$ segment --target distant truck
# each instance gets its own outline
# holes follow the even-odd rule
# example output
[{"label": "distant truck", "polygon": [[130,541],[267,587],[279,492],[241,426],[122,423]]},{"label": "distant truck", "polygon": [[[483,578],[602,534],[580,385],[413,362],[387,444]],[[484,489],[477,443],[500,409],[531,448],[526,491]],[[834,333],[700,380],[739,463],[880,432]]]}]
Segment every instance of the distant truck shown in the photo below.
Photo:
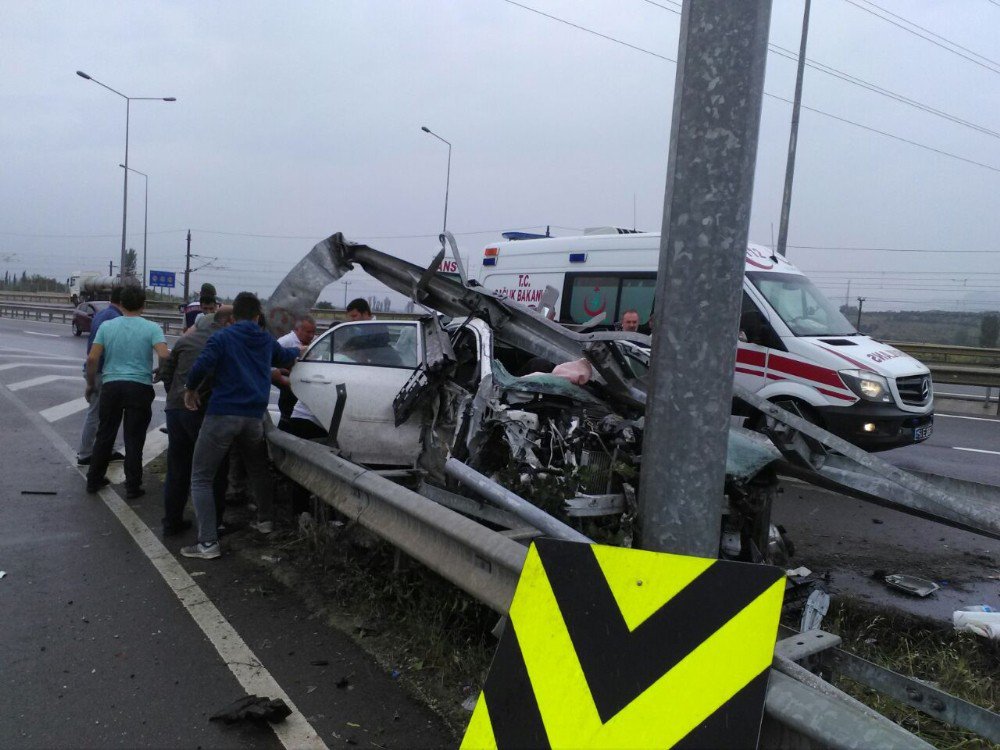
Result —
[{"label": "distant truck", "polygon": [[109,300],[112,289],[122,283],[120,277],[103,275],[99,272],[89,271],[76,271],[70,278],[68,283],[70,295],[70,301],[74,306],[86,301]]}]

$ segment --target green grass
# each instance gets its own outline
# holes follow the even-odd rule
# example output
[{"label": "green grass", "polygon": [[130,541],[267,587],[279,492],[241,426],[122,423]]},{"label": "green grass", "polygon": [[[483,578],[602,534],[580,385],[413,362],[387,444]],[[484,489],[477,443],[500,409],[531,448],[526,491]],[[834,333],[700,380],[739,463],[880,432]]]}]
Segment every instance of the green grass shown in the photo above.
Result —
[{"label": "green grass", "polygon": [[[969,634],[962,633],[900,615],[889,615],[850,602],[836,602],[822,628],[843,637],[843,649],[902,674],[923,680],[953,695],[990,710],[997,711],[1000,692],[997,678],[1000,674],[1000,644]],[[837,686],[937,747],[967,750],[998,747],[972,733],[946,725],[912,708],[847,679],[838,679]]]}]

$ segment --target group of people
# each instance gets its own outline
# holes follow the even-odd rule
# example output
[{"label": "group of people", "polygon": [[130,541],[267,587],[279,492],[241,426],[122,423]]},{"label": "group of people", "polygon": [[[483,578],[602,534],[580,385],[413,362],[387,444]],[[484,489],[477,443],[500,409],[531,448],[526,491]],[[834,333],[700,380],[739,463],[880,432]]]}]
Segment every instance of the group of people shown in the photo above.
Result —
[{"label": "group of people", "polygon": [[263,326],[261,302],[252,292],[240,292],[231,306],[218,307],[213,286],[202,287],[202,308],[170,352],[160,326],[142,317],[146,292],[137,285],[114,290],[109,307],[94,317],[85,368],[88,408],[77,463],[88,467],[86,490],[93,494],[109,483],[105,471],[116,457],[115,440],[120,427],[123,432],[125,488],[128,500],[144,495],[142,455],[154,397],[153,353],[160,360],[156,373],[167,387],[167,475],[164,487],[163,535],[178,534],[191,526],[182,516],[189,492],[197,519],[198,543],[180,549],[183,556],[207,559],[220,558],[219,527],[225,488],[227,458],[239,456],[248,473],[258,509],[258,517],[270,522],[273,492],[262,425],[269,400],[273,368],[291,368],[305,350],[303,341],[284,347]]}]

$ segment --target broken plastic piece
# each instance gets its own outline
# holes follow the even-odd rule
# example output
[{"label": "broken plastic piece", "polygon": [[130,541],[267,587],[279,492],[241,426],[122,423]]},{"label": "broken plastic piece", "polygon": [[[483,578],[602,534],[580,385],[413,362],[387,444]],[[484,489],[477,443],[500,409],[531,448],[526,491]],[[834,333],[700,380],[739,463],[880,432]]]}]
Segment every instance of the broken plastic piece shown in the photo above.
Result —
[{"label": "broken plastic piece", "polygon": [[901,574],[893,574],[884,576],[885,583],[892,587],[917,596],[925,597],[939,590],[940,586],[931,581],[913,576]]},{"label": "broken plastic piece", "polygon": [[797,568],[786,570],[786,576],[790,578],[804,578],[812,575],[812,571],[808,568],[804,566],[801,566]]},{"label": "broken plastic piece", "polygon": [[248,721],[278,723],[282,721],[291,714],[291,710],[282,699],[271,699],[254,695],[249,695],[239,699],[210,717],[210,721],[222,721],[229,724],[241,721]]},{"label": "broken plastic piece", "polygon": [[0,579],[2,579],[7,575],[5,571],[0,571]]},{"label": "broken plastic piece", "polygon": [[806,603],[803,612],[800,624],[800,632],[805,632],[819,629],[823,619],[828,612],[830,600],[829,594],[821,588],[817,588],[810,593]]}]

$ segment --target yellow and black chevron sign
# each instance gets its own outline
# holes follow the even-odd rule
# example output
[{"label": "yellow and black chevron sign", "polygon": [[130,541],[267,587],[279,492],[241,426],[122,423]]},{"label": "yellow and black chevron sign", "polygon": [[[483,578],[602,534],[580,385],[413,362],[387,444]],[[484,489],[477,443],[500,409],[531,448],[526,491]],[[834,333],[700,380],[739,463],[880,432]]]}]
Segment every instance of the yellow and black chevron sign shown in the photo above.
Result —
[{"label": "yellow and black chevron sign", "polygon": [[462,744],[462,749],[485,748],[751,748],[756,747],[784,589],[784,573],[774,567],[541,539],[531,546],[510,609],[510,618]]}]

